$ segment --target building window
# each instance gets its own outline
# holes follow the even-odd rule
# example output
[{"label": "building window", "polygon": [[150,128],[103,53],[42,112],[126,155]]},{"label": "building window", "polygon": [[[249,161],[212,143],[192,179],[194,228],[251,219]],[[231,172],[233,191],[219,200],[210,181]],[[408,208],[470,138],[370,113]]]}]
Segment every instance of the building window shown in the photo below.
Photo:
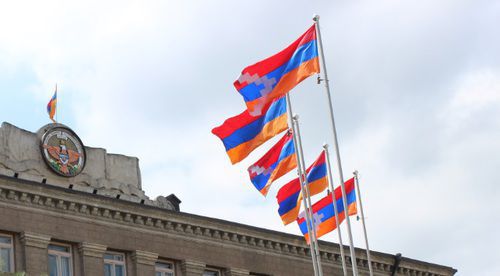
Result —
[{"label": "building window", "polygon": [[213,269],[207,269],[203,272],[203,276],[219,276],[221,275],[219,270]]},{"label": "building window", "polygon": [[105,276],[126,276],[125,261],[125,255],[121,253],[107,252],[104,255],[104,266]]},{"label": "building window", "polygon": [[49,273],[50,276],[72,276],[72,258],[71,247],[66,245],[56,244],[49,244],[48,249]]},{"label": "building window", "polygon": [[155,276],[173,276],[175,275],[175,271],[174,264],[171,262],[157,262],[155,266]]},{"label": "building window", "polygon": [[1,235],[0,233],[0,272],[14,272],[14,266],[13,245],[13,240],[12,236],[6,235]]}]

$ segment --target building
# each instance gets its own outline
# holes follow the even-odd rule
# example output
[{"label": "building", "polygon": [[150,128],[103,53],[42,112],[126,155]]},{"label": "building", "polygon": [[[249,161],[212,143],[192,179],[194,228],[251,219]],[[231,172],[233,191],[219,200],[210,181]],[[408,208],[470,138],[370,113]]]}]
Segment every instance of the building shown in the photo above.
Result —
[{"label": "building", "polygon": [[[4,122],[0,128],[0,271],[13,272],[24,272],[28,275],[89,275],[93,276],[110,275],[155,275],[159,276],[176,275],[197,276],[204,275],[238,276],[247,275],[271,275],[280,276],[313,274],[309,248],[302,237],[222,220],[180,212],[180,200],[173,194],[166,197],[161,196],[153,200],[147,197],[141,187],[140,171],[137,158],[107,153],[104,149],[84,147],[77,135],[63,125],[53,123],[43,127],[36,133],[29,132]],[[375,275],[453,275],[457,271],[453,268],[373,251],[372,260]],[[325,275],[342,275],[339,246],[333,243],[320,242],[323,270]],[[357,261],[361,275],[369,275],[365,251],[357,249]]]}]

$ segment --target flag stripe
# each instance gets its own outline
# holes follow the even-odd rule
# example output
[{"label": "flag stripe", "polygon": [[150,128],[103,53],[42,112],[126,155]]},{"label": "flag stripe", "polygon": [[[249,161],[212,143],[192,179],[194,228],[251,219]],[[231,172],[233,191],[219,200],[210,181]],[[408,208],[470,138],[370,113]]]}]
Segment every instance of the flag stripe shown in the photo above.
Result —
[{"label": "flag stripe", "polygon": [[[326,176],[327,171],[325,161],[325,156],[324,151],[313,164],[306,170],[307,178],[309,183],[313,182],[317,180],[321,177]],[[286,198],[299,191],[300,191],[300,182],[298,178],[296,178],[283,186],[279,191],[277,195],[278,203],[282,202]],[[314,172],[310,171],[314,170]]]},{"label": "flag stripe", "polygon": [[[316,233],[318,238],[336,229],[337,224],[335,218],[335,216],[334,216],[330,218],[321,223],[321,224],[319,228]],[[352,204],[348,206],[348,212],[349,216],[351,216],[357,214],[357,208],[356,204]],[[343,212],[338,214],[339,220],[339,226],[345,219],[345,212]],[[307,242],[308,244],[309,242],[309,233],[305,233],[304,236]]]},{"label": "flag stripe", "polygon": [[295,151],[294,153],[289,156],[288,156],[281,161],[271,175],[265,187],[261,190],[259,191],[265,196],[266,196],[270,187],[273,182],[279,178],[292,170],[297,167],[297,161]]},{"label": "flag stripe", "polygon": [[304,79],[320,70],[319,65],[317,43],[315,25],[312,25],[306,32],[287,48],[275,55],[245,68],[238,79],[234,82],[234,86],[243,97],[248,109],[251,114],[261,114],[264,107],[268,103],[275,99],[280,97],[287,93],[296,85]]},{"label": "flag stripe", "polygon": [[300,206],[300,202],[298,205],[297,202],[298,201],[300,194],[300,184],[295,186],[299,187],[298,188],[298,190],[280,202],[279,203],[280,206],[278,212],[280,216],[282,216],[298,206]]},{"label": "flag stripe", "polygon": [[[281,217],[284,224],[286,225],[296,220],[300,209],[302,197],[301,196],[300,182],[298,178],[296,178],[283,186],[278,192],[277,196],[279,207],[278,212]],[[326,175],[327,174],[325,159],[325,154],[323,151],[313,164],[306,170],[309,190],[311,196],[315,195],[325,190],[329,184]]]},{"label": "flag stripe", "polygon": [[277,197],[278,203],[280,203],[285,202],[287,198],[294,195],[299,192],[300,192],[300,183],[299,178],[296,178],[291,181],[283,186],[279,191],[276,197]]},{"label": "flag stripe", "polygon": [[244,159],[255,149],[271,138],[280,133],[288,128],[288,122],[286,110],[286,101],[284,97],[275,101],[267,107],[265,114],[261,116],[253,116],[247,111],[244,112],[237,116],[228,119],[220,126],[213,129],[212,133],[219,137],[223,143],[230,160],[234,164]]},{"label": "flag stripe", "polygon": [[280,133],[284,131],[288,128],[288,121],[286,113],[276,119],[265,125],[260,133],[251,140],[241,144],[227,151],[227,155],[228,154],[233,164],[239,162],[245,158],[255,149],[271,138]]},{"label": "flag stripe", "polygon": [[57,100],[57,89],[54,93],[54,94],[50,100],[47,105],[47,112],[49,115],[50,119],[54,121],[55,122],[53,118],[54,118],[56,112]]},{"label": "flag stripe", "polygon": [[[258,76],[262,76],[267,74],[271,71],[273,71],[287,62],[297,49],[301,46],[313,40],[316,40],[316,36],[315,25],[313,25],[302,35],[286,48],[278,53],[272,56],[247,67],[241,71],[242,75],[246,73],[253,75],[257,74]],[[241,82],[238,80],[233,83],[237,90],[239,90],[245,86],[249,84],[245,81]]]},{"label": "flag stripe", "polygon": [[250,111],[255,110],[260,111],[266,103],[282,96],[288,92],[299,83],[306,78],[314,74],[319,72],[319,63],[318,56],[314,58],[304,62],[298,67],[286,74],[281,78],[279,83],[275,86],[271,93],[265,96],[251,101],[247,101],[246,104]]},{"label": "flag stripe", "polygon": [[213,133],[223,140],[228,138],[232,136],[237,130],[243,129],[247,126],[253,123],[258,122],[262,124],[266,124],[286,112],[286,102],[285,98],[281,98],[271,103],[268,107],[263,110],[263,116],[253,116],[246,110],[241,114],[228,119],[220,126],[213,129],[212,132]]},{"label": "flag stripe", "polygon": [[324,161],[323,163],[317,164],[316,164],[308,174],[307,176],[308,182],[312,183],[313,182],[321,179],[325,177],[327,173],[327,171]]},{"label": "flag stripe", "polygon": [[[297,202],[299,200],[300,188],[300,183],[295,184],[292,188],[286,191],[290,194],[286,197],[282,197],[281,199],[282,200],[278,199],[280,207],[278,211],[281,216],[294,208],[296,203],[300,206],[300,202]],[[326,176],[322,178],[308,183],[309,189],[311,196],[315,195],[319,193],[325,189],[328,184]],[[297,181],[298,182],[298,178]]]},{"label": "flag stripe", "polygon": [[[292,140],[290,140],[284,145],[277,159],[274,163],[269,166],[262,164],[261,167],[269,168],[268,170],[269,172],[273,171],[274,172],[278,166],[280,162],[282,162],[287,158],[295,154],[295,150],[294,145]],[[254,174],[250,173],[252,182],[259,191],[263,189],[267,184],[271,177],[271,173],[258,174]],[[268,159],[272,159],[274,158],[270,158]]]},{"label": "flag stripe", "polygon": [[[282,79],[285,79],[286,75],[287,74],[296,69],[303,63],[318,57],[318,53],[317,49],[316,40],[312,40],[301,46],[295,51],[288,61],[274,70],[269,72],[264,75],[268,80],[274,78],[275,83],[271,85],[272,90],[279,84]],[[252,101],[257,99],[263,96],[260,90],[264,89],[264,83],[259,82],[259,83],[253,82],[238,89],[241,95],[244,97],[245,101]]]},{"label": "flag stripe", "polygon": [[[331,196],[329,195],[316,203],[322,203],[317,205],[315,203],[313,206],[313,212],[318,214],[319,216],[323,216],[322,223],[326,220],[330,218],[335,216],[335,214],[332,203]],[[354,190],[347,194],[347,198],[348,212],[351,212],[355,209],[351,205],[355,205],[356,199],[356,195]],[[298,220],[300,229],[303,234],[307,233],[307,227],[305,218],[299,218]],[[342,198],[336,200],[336,205],[338,214],[344,213],[344,208]]]},{"label": "flag stripe", "polygon": [[297,204],[296,206],[287,212],[281,215],[280,213],[280,216],[285,226],[291,223],[296,220],[299,213],[299,211],[300,205]]},{"label": "flag stripe", "polygon": [[231,135],[227,137],[222,140],[225,146],[226,150],[229,150],[236,147],[241,144],[249,141],[255,138],[261,131],[265,125],[277,120],[283,119],[279,117],[287,117],[286,112],[286,108],[284,105],[282,108],[275,110],[271,110],[265,116],[260,118],[245,126],[234,131]]},{"label": "flag stripe", "polygon": [[264,196],[267,195],[268,190],[273,181],[285,174],[297,166],[297,163],[292,133],[289,131],[265,154],[258,161],[248,168],[249,175],[252,183]]}]

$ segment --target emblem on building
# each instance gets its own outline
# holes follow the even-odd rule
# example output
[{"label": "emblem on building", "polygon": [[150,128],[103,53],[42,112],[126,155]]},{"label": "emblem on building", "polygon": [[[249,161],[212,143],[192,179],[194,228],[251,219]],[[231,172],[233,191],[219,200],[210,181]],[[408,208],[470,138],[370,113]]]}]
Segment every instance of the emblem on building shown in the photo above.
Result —
[{"label": "emblem on building", "polygon": [[78,175],[84,168],[86,159],[86,155],[84,146],[79,137],[69,128],[62,126],[54,126],[49,128],[48,128],[41,138],[41,145],[42,157],[47,164],[53,171],[62,176],[71,177]]}]

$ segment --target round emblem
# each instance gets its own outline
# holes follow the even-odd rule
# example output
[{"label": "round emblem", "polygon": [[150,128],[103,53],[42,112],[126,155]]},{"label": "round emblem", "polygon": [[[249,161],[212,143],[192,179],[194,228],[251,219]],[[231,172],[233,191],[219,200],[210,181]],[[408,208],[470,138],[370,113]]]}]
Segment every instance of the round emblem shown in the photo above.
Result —
[{"label": "round emblem", "polygon": [[83,144],[77,135],[71,130],[65,127],[56,126],[48,129],[42,136],[41,145],[42,154],[43,158],[47,164],[53,171],[62,176],[71,177],[78,175],[83,169],[85,165],[86,156]]}]

